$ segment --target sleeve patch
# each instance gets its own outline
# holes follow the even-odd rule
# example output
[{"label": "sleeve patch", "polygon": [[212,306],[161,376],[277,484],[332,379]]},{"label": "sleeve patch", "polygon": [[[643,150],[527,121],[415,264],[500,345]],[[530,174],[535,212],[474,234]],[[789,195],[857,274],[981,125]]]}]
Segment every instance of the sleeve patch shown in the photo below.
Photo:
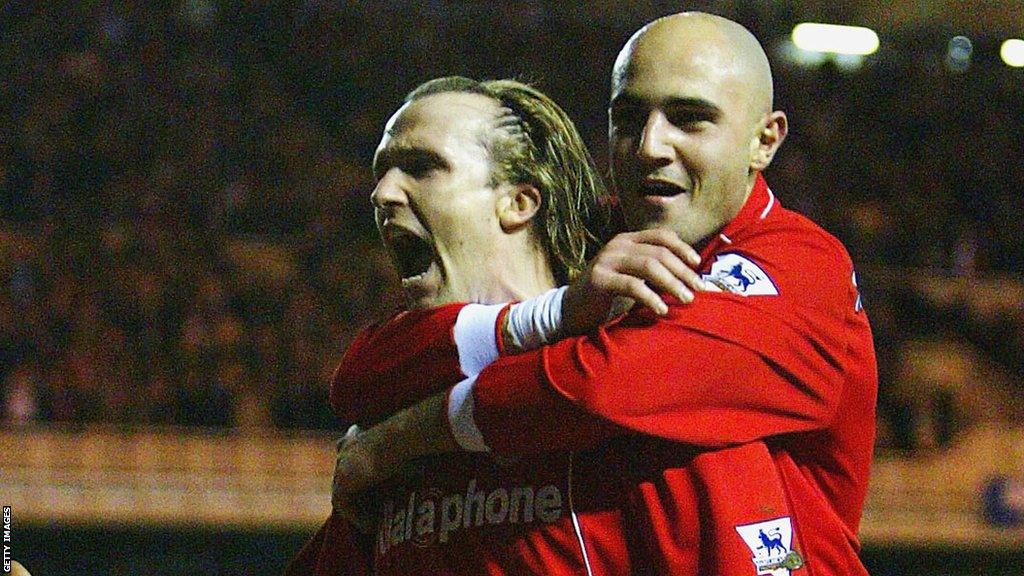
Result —
[{"label": "sleeve patch", "polygon": [[752,553],[752,559],[758,575],[789,576],[792,570],[800,569],[804,564],[803,558],[793,547],[793,531],[791,518],[787,516],[767,521],[737,526],[735,528]]},{"label": "sleeve patch", "polygon": [[764,270],[748,258],[736,253],[724,253],[716,256],[716,260],[712,265],[709,273],[702,275],[703,279],[720,288],[724,291],[745,296],[760,295],[779,295],[778,289],[774,282]]}]

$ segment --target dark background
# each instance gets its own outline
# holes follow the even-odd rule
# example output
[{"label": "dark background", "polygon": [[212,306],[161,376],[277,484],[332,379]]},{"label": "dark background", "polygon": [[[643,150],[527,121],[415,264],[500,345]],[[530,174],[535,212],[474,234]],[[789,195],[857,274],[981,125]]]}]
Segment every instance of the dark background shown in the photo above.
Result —
[{"label": "dark background", "polygon": [[[243,2],[189,0],[178,2],[6,2],[0,11],[0,426],[181,425],[231,432],[248,428],[340,430],[326,403],[327,376],[355,331],[399,305],[394,277],[372,229],[369,162],[387,118],[416,84],[440,75],[529,79],[564,106],[604,166],[609,72],[617,51],[634,30],[654,17],[685,9],[706,9],[743,22],[764,42],[774,66],[777,107],[788,112],[792,133],[766,176],[783,203],[812,217],[845,242],[857,266],[881,361],[879,451],[919,459],[940,450],[978,420],[1017,425],[1024,370],[1024,312],[1019,299],[1024,239],[1024,70],[1007,67],[997,57],[999,43],[1024,29],[1012,2],[915,2],[830,4],[831,22],[876,25],[882,48],[852,68],[837,60],[806,67],[786,59],[786,41],[793,26],[823,9],[808,2],[580,2],[529,1]],[[36,574],[177,574],[187,570],[223,574],[276,574],[307,535],[302,529],[253,532],[210,528],[53,526],[20,526],[17,553]],[[896,545],[865,550],[873,574],[1020,574],[1021,553],[906,548]],[[942,360],[974,367],[940,386],[920,375],[919,365]],[[966,70],[949,65],[947,43],[958,33],[971,37],[974,52]]]},{"label": "dark background", "polygon": [[768,48],[775,66],[777,107],[788,111],[792,133],[766,176],[784,203],[809,215],[845,242],[858,267],[883,366],[883,413],[891,411],[885,379],[899,371],[899,347],[908,337],[953,338],[997,364],[1009,386],[1019,385],[1024,327],[1020,310],[978,318],[955,306],[936,310],[911,284],[923,277],[1018,279],[1024,260],[1023,178],[1024,70],[1004,66],[995,55],[1004,35],[986,28],[973,35],[974,57],[966,71],[954,71],[945,59],[953,27],[934,22],[881,30],[882,48],[853,70],[832,62],[805,68],[785,59],[784,43],[800,15],[800,2],[578,3],[555,2],[221,2],[190,0],[181,2],[7,3],[3,9],[0,95],[5,119],[0,128],[0,376],[11,421],[336,428],[324,401],[327,375],[354,331],[398,305],[394,280],[372,228],[368,195],[373,185],[368,165],[384,123],[407,91],[426,79],[446,74],[531,79],[575,117],[600,163],[605,164],[607,79],[616,52],[633,31],[652,17],[686,7],[716,9],[749,26]]}]

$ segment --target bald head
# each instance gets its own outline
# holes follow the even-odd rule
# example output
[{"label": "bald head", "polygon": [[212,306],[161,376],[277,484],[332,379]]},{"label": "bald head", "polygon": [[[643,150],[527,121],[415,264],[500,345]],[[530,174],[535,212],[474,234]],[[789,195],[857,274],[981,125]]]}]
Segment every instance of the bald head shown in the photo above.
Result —
[{"label": "bald head", "polygon": [[734,218],[752,191],[757,177],[769,164],[786,135],[787,121],[784,112],[772,110],[772,78],[766,55],[756,39],[744,27],[724,18],[702,13],[682,13],[656,20],[636,33],[621,51],[613,72],[609,122],[609,140],[612,157],[612,176],[628,226],[635,229],[656,227],[672,229],[690,244],[701,242]]},{"label": "bald head", "polygon": [[699,67],[703,73],[711,73],[718,79],[729,82],[730,88],[743,93],[751,115],[756,118],[771,112],[773,104],[773,81],[768,59],[758,40],[744,26],[720,16],[697,12],[685,12],[664,17],[650,23],[635,33],[620,52],[616,61],[612,77],[613,97],[632,76],[653,72],[670,79],[674,71],[690,73],[694,67]]}]

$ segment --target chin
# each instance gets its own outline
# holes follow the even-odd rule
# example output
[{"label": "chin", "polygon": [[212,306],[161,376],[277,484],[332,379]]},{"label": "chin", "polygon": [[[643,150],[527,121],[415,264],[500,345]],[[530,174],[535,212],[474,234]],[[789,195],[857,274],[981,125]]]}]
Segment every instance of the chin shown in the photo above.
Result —
[{"label": "chin", "polygon": [[627,219],[627,223],[632,231],[661,228],[674,230],[677,226],[670,220],[665,218],[663,213],[644,213],[632,218]]},{"label": "chin", "polygon": [[404,286],[402,291],[409,309],[423,309],[435,307],[441,304],[441,298],[437,291],[423,286]]},{"label": "chin", "polygon": [[453,303],[470,301],[468,297],[459,297],[444,287],[433,290],[422,290],[418,291],[404,290],[409,309],[424,309],[433,308]]}]

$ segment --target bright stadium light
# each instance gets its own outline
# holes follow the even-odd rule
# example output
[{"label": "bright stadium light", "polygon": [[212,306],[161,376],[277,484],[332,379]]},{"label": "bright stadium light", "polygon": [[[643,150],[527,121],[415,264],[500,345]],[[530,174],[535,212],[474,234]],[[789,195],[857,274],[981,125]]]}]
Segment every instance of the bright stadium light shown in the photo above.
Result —
[{"label": "bright stadium light", "polygon": [[861,67],[863,63],[864,57],[860,55],[846,54],[837,53],[833,55],[833,61],[839,69],[849,72],[855,71]]},{"label": "bright stadium light", "polygon": [[1005,64],[1012,67],[1024,67],[1024,40],[1020,39],[1007,39],[1001,46],[1000,55]]},{"label": "bright stadium light", "polygon": [[801,23],[794,27],[791,35],[793,43],[801,49],[810,51],[863,56],[874,53],[879,48],[879,39],[877,34],[869,28],[815,23]]},{"label": "bright stadium light", "polygon": [[774,47],[779,57],[790,63],[804,67],[814,67],[822,64],[830,58],[829,54],[818,52],[814,52],[803,50],[795,46],[790,39],[785,39],[777,42]]}]

